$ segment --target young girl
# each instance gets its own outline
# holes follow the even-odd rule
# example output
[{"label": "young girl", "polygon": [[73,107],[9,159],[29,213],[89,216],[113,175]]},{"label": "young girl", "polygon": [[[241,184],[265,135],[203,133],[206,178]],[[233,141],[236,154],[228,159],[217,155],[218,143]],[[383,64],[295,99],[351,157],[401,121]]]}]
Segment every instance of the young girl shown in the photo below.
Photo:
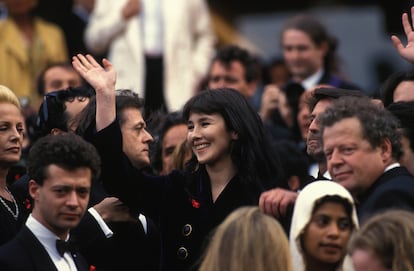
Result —
[{"label": "young girl", "polygon": [[[229,214],[238,207],[248,205],[257,205],[260,194],[267,189],[277,187],[280,171],[277,157],[271,151],[268,139],[260,118],[250,104],[238,91],[231,89],[206,90],[191,98],[183,108],[183,114],[188,124],[187,140],[195,154],[194,159],[190,161],[192,170],[184,171],[175,171],[165,176],[151,176],[144,173],[145,164],[149,166],[148,151],[149,140],[135,141],[143,162],[140,167],[134,167],[128,160],[122,150],[122,134],[115,116],[115,89],[112,81],[113,71],[109,62],[104,61],[105,71],[92,57],[79,55],[74,60],[74,66],[81,74],[96,90],[96,132],[90,137],[100,153],[103,165],[102,180],[106,187],[117,196],[132,210],[141,212],[151,217],[159,223],[164,251],[164,259],[163,266],[165,270],[188,270],[200,256],[207,235]],[[137,118],[138,125],[136,129],[137,138],[148,133],[145,128],[145,124],[141,113]]]},{"label": "young girl", "polygon": [[323,271],[352,270],[349,259],[345,259],[347,249],[347,244],[353,231],[358,228],[358,222],[353,199],[349,192],[342,186],[332,181],[317,181],[307,185],[299,194],[294,209],[289,238],[293,262],[294,271]]}]

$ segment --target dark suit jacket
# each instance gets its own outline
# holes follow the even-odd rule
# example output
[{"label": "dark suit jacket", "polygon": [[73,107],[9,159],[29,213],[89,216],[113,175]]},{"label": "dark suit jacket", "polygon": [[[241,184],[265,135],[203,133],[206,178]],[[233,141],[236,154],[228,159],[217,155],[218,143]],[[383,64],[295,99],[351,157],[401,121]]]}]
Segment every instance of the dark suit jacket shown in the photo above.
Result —
[{"label": "dark suit jacket", "polygon": [[[127,222],[117,222],[107,223],[114,234],[111,238],[106,238],[103,233],[94,217],[88,211],[78,226],[73,230],[71,235],[76,242],[80,244],[80,250],[82,254],[87,260],[89,264],[95,266],[97,271],[102,270],[108,271],[131,270],[159,271],[160,266],[160,238],[158,229],[152,220],[147,217],[147,232],[146,234],[141,223]],[[95,183],[92,187],[90,204],[91,206],[99,202],[108,196],[101,184]]]},{"label": "dark suit jacket", "polygon": [[346,81],[336,76],[329,73],[330,72],[325,71],[322,77],[319,81],[318,84],[328,84],[338,88],[344,89],[357,90],[362,90],[360,87],[353,83],[348,81]]},{"label": "dark suit jacket", "polygon": [[[115,233],[110,239],[105,236],[95,218],[87,211],[78,226],[71,231],[71,237],[78,245],[80,251],[90,265],[96,266],[96,271],[105,270],[105,271],[132,270],[158,271],[160,267],[160,250],[161,252],[159,231],[153,221],[147,217],[147,233],[145,233],[141,223],[126,222],[108,223],[109,228]],[[31,198],[28,192],[28,183],[29,179],[28,175],[24,175],[14,183],[12,187],[17,196],[18,200],[22,202]],[[108,196],[101,183],[97,181],[92,184],[89,206],[93,206]]]},{"label": "dark suit jacket", "polygon": [[357,198],[357,203],[358,201],[357,211],[360,221],[362,222],[376,212],[394,208],[410,210],[414,212],[414,178],[405,167],[396,167],[384,173],[380,177],[367,192]]},{"label": "dark suit jacket", "polygon": [[[24,225],[14,239],[0,247],[0,270],[5,271],[58,271],[46,250],[40,242],[30,230]],[[72,256],[79,271],[88,271],[89,268],[84,258],[78,253],[74,253]]]}]

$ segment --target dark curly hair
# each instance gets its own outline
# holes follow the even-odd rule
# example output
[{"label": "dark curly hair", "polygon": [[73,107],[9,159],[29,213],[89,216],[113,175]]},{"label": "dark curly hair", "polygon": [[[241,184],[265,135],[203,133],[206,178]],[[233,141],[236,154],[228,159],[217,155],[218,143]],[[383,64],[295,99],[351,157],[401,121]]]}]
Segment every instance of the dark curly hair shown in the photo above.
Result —
[{"label": "dark curly hair", "polygon": [[356,117],[361,123],[363,138],[367,140],[372,147],[378,147],[383,143],[385,139],[389,139],[392,147],[392,156],[398,160],[401,158],[402,152],[400,140],[401,134],[399,130],[399,122],[390,112],[380,105],[373,103],[371,99],[367,97],[357,97],[345,96],[336,100],[333,106],[327,108],[325,112],[319,116],[322,134],[325,127],[331,127],[336,123],[346,118]]},{"label": "dark curly hair", "polygon": [[94,146],[87,142],[79,136],[73,133],[66,133],[62,134],[45,136],[37,140],[30,150],[27,160],[27,172],[31,179],[42,185],[44,181],[48,176],[48,167],[53,164],[65,169],[72,170],[81,167],[86,167],[91,169],[92,175],[92,181],[96,180],[100,174],[100,158]]},{"label": "dark curly hair", "polygon": [[260,67],[258,58],[250,53],[249,51],[243,48],[236,45],[229,45],[219,49],[216,54],[211,63],[213,63],[217,61],[221,63],[228,68],[229,68],[232,62],[236,61],[240,62],[243,66],[245,70],[244,77],[247,82],[251,82],[259,79],[261,75],[259,67]]}]

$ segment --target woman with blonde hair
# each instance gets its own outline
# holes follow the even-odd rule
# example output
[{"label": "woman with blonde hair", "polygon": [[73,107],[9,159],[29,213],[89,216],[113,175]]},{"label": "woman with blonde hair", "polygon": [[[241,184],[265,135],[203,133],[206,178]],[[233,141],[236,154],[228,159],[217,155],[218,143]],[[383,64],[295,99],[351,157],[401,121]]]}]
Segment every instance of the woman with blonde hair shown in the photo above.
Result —
[{"label": "woman with blonde hair", "polygon": [[283,229],[278,221],[260,211],[258,207],[240,207],[234,211],[218,226],[213,235],[201,264],[199,271],[219,271],[223,270],[230,271],[265,271],[269,270],[292,271],[292,266],[287,237]]},{"label": "woman with blonde hair", "polygon": [[16,106],[16,107],[20,108],[20,103],[17,97],[12,90],[11,90],[7,87],[3,85],[0,85],[0,103],[9,103]]},{"label": "woman with blonde hair", "polygon": [[15,94],[8,88],[6,86],[0,85],[0,245],[5,243],[14,237],[24,222],[26,217],[26,214],[22,204],[18,201],[13,193],[9,190],[7,182],[7,175],[11,166],[17,163],[21,157],[23,140],[24,124],[24,118],[21,111],[19,101]]},{"label": "woman with blonde hair", "polygon": [[414,252],[412,248],[414,241],[414,213],[403,210],[388,210],[375,215],[366,220],[360,230],[353,235],[349,244],[349,254],[351,255],[355,271],[368,271],[372,270],[379,271],[393,270],[398,271],[414,271]]},{"label": "woman with blonde hair", "polygon": [[353,231],[358,228],[358,223],[355,206],[352,196],[343,186],[332,181],[316,181],[307,185],[299,194],[294,208],[289,238],[293,262],[294,271],[345,271],[352,270],[351,260],[346,257],[347,251],[347,245]]}]

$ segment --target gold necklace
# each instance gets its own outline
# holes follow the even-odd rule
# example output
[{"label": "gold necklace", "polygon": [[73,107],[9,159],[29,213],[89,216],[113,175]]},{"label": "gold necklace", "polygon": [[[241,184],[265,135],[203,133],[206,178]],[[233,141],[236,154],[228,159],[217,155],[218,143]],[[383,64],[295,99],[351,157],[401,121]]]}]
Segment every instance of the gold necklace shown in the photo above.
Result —
[{"label": "gold necklace", "polygon": [[19,213],[19,209],[16,201],[14,197],[10,191],[9,191],[7,187],[5,188],[6,192],[8,192],[12,199],[12,201],[14,204],[16,211],[16,213],[15,214],[6,202],[5,202],[1,196],[0,197],[0,201],[2,204],[13,217],[16,221],[18,219]]}]

